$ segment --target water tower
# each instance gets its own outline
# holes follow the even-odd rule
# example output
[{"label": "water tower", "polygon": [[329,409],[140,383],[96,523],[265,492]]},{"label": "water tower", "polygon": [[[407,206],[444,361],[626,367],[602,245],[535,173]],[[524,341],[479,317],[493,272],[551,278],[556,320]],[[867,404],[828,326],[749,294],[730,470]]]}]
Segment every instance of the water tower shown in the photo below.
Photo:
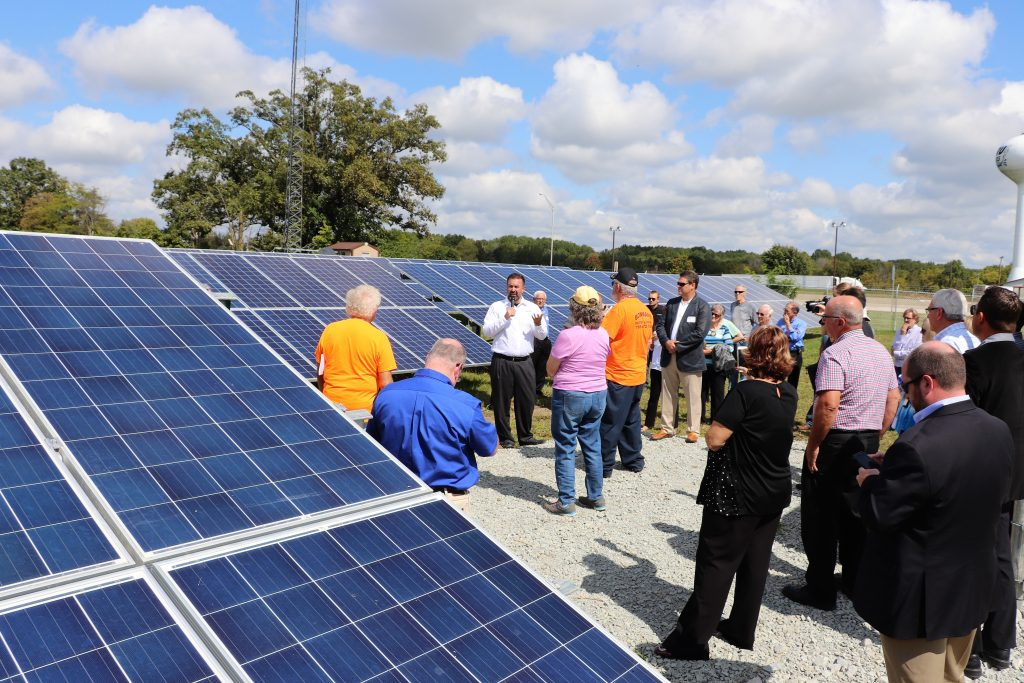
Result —
[{"label": "water tower", "polygon": [[1017,196],[1016,217],[1012,258],[1012,266],[1008,278],[1010,282],[1024,279],[1024,134],[1012,138],[999,148],[996,157],[996,164],[998,169],[1017,185]]}]

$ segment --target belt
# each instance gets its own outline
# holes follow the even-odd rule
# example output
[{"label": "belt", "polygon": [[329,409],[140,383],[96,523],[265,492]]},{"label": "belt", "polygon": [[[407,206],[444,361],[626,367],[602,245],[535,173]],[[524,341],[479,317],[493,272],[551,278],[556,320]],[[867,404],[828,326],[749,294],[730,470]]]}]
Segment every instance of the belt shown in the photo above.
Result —
[{"label": "belt", "polygon": [[880,430],[878,429],[873,429],[853,430],[832,428],[829,433],[848,434],[878,434]]},{"label": "belt", "polygon": [[465,495],[469,493],[469,489],[457,489],[452,487],[444,486],[437,486],[432,488],[434,492],[445,493],[452,495]]},{"label": "belt", "polygon": [[514,362],[519,362],[529,360],[530,356],[515,357],[493,352],[492,353],[492,357]]}]

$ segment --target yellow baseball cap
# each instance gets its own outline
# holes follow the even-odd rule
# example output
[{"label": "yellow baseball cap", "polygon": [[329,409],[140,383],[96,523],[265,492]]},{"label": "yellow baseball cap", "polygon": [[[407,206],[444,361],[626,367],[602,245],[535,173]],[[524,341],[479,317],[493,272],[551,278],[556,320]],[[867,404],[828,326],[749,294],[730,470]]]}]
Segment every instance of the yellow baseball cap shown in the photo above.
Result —
[{"label": "yellow baseball cap", "polygon": [[576,302],[581,305],[588,306],[593,306],[598,304],[601,302],[601,298],[597,291],[592,287],[584,285],[577,288],[572,298]]}]

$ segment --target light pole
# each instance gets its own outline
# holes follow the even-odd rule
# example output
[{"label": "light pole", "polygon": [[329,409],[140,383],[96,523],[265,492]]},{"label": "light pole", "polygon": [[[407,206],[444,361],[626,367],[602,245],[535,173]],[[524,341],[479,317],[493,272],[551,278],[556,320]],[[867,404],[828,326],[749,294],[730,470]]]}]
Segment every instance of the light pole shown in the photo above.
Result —
[{"label": "light pole", "polygon": [[831,226],[835,231],[835,235],[833,257],[833,286],[837,281],[837,256],[838,236],[839,228],[846,227],[846,221],[832,221]]},{"label": "light pole", "polygon": [[616,233],[621,230],[621,226],[611,226],[608,228],[611,233],[612,239],[612,270],[617,272],[617,262],[615,258],[615,243]]},{"label": "light pole", "polygon": [[537,193],[548,203],[550,210],[550,228],[551,232],[550,247],[549,266],[553,266],[553,251],[554,229],[554,218],[555,206],[547,196],[543,193]]},{"label": "light pole", "polygon": [[1004,277],[1002,272],[1004,256],[1000,256],[999,259],[999,276],[1000,280],[1005,280],[1006,278]]}]

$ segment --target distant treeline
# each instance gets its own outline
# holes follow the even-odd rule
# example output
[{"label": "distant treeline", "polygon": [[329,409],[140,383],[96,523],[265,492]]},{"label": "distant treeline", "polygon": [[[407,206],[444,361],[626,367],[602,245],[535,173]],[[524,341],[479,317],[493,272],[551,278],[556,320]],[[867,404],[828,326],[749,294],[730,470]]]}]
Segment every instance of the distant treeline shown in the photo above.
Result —
[{"label": "distant treeline", "polygon": [[[616,248],[614,259],[639,271],[678,273],[688,268],[705,274],[741,273],[787,275],[832,275],[832,252],[821,248],[809,254],[792,246],[776,245],[761,253],[742,250],[715,251],[702,246],[683,247],[624,245]],[[494,239],[480,240],[454,234],[421,236],[398,230],[389,230],[377,244],[382,256],[545,265],[550,262],[550,239],[511,235]],[[896,282],[903,290],[932,291],[947,287],[968,290],[975,284],[998,284],[1005,281],[1010,265],[992,265],[979,269],[966,268],[959,259],[939,264],[908,259],[884,260],[856,257],[847,252],[839,252],[836,258],[838,275],[857,277],[869,288],[890,288],[892,268],[896,267]],[[579,269],[610,270],[614,256],[610,249],[598,251],[588,246],[562,240],[554,240],[554,265]]]}]

